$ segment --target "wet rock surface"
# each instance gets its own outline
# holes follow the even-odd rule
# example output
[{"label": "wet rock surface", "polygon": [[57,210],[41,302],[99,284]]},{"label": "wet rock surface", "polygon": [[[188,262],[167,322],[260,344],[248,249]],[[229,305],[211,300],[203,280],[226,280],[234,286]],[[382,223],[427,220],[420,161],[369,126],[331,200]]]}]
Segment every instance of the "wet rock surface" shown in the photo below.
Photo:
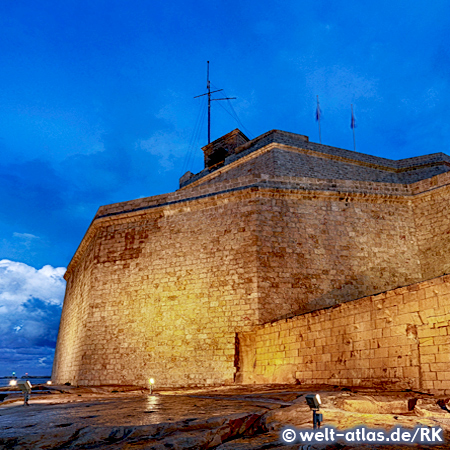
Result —
[{"label": "wet rock surface", "polygon": [[[158,391],[151,395],[145,390],[129,387],[78,388],[63,386],[52,387],[51,391],[33,392],[29,406],[23,406],[23,398],[18,394],[9,394],[0,405],[0,449],[88,449],[92,448],[117,449],[204,449],[213,448],[222,450],[273,449],[300,449],[302,444],[288,445],[280,441],[280,431],[287,425],[303,428],[312,428],[312,414],[305,401],[305,394],[318,391],[322,398],[323,425],[330,425],[342,430],[362,424],[387,431],[396,425],[412,429],[417,425],[443,427],[447,444],[433,445],[432,449],[450,448],[450,413],[447,407],[448,399],[410,392],[379,393],[372,391],[343,390],[320,386],[305,391],[300,385],[226,387],[211,389],[188,389],[172,391]],[[362,448],[404,449],[405,445],[348,445],[337,443],[325,445],[314,444],[308,447],[333,449]],[[430,445],[417,445],[412,448],[430,448]]]}]

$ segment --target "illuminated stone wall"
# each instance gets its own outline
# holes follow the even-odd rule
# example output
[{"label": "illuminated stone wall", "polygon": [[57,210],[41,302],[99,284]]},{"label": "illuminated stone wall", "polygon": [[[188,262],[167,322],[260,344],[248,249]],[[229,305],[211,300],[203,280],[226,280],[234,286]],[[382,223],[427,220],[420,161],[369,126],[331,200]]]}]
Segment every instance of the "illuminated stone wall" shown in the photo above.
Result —
[{"label": "illuminated stone wall", "polygon": [[260,201],[258,219],[258,286],[259,300],[264,314],[263,321],[267,322],[288,313],[294,314],[317,309],[411,283],[422,279],[416,244],[414,218],[410,204],[402,198],[381,199],[374,195],[342,195],[338,193],[327,193],[283,192],[277,191]]},{"label": "illuminated stone wall", "polygon": [[344,386],[358,386],[422,390],[450,395],[450,274],[438,278],[313,312],[261,326],[252,333],[243,333],[240,338],[242,361],[238,379],[246,383],[269,383],[334,384]]},{"label": "illuminated stone wall", "polygon": [[89,328],[88,324],[90,315],[92,290],[93,290],[93,279],[92,275],[94,266],[93,249],[95,244],[92,240],[87,247],[85,252],[74,269],[71,277],[67,279],[66,290],[56,348],[53,367],[52,379],[57,380],[62,383],[69,382],[73,382],[78,379],[84,364],[86,341],[88,337]]},{"label": "illuminated stone wall", "polygon": [[[395,162],[308,142],[306,137],[279,132],[267,134],[239,148],[216,170],[186,177],[182,188],[172,193],[104,206],[100,208],[64,275],[68,282],[53,371],[54,381],[83,385],[124,384],[145,385],[151,376],[162,386],[184,386],[223,384],[241,380],[253,351],[251,330],[268,322],[335,305],[439,276],[450,271],[449,176],[447,156],[439,154]],[[271,358],[258,361],[257,379],[273,382],[288,378],[293,382],[292,356],[277,357],[272,354]],[[325,349],[322,345],[308,350],[319,358]],[[348,302],[337,310],[357,314]],[[330,379],[348,380],[347,376],[331,374]],[[305,338],[310,346],[323,337]],[[374,322],[367,318],[365,326],[372,327]],[[402,346],[412,345],[409,339]]]},{"label": "illuminated stone wall", "polygon": [[[166,386],[204,385],[234,382],[235,368],[235,337],[237,331],[247,329],[249,324],[257,323],[255,246],[254,245],[255,209],[248,194],[243,193],[235,198],[205,199],[190,203],[188,207],[174,206],[125,218],[107,218],[100,221],[93,237],[93,245],[87,250],[95,262],[91,275],[92,282],[88,299],[88,315],[80,316],[69,306],[80,302],[79,284],[84,282],[77,271],[70,273],[65,311],[64,309],[54,373],[55,381],[85,385],[108,384],[132,384],[145,385],[150,376],[155,378],[158,384]],[[65,338],[70,328],[79,326],[80,321],[83,326],[83,339]],[[69,365],[74,366],[77,371],[65,369]]]},{"label": "illuminated stone wall", "polygon": [[416,225],[419,254],[422,264],[423,275],[424,279],[432,278],[446,273],[450,273],[450,174],[446,173],[423,181],[413,186],[414,191],[418,191],[414,202],[415,221]]}]

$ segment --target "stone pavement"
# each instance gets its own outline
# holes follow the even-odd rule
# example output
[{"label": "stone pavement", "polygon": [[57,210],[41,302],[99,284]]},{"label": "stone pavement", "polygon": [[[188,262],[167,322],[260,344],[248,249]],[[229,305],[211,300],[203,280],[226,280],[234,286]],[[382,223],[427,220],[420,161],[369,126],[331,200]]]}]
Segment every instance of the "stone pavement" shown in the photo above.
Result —
[{"label": "stone pavement", "polygon": [[[323,400],[324,425],[333,425],[340,429],[347,429],[360,424],[387,430],[397,425],[413,429],[418,423],[424,426],[441,426],[445,432],[450,431],[450,413],[445,399],[413,392],[400,392],[378,393],[373,391],[340,389],[321,386],[306,391],[297,385],[248,385],[203,389],[181,389],[174,391],[157,391],[151,396],[148,391],[130,387],[77,388],[55,385],[50,392],[33,392],[29,407],[24,406],[20,395],[9,395],[0,405],[0,449],[83,449],[100,448],[109,450],[178,449],[204,449],[213,448],[220,450],[281,449],[287,450],[303,448],[300,444],[288,445],[280,441],[280,430],[288,424],[301,428],[312,428],[312,414],[305,402],[305,393],[319,392]],[[390,445],[370,446],[361,445],[353,446],[337,443],[326,446],[308,446],[312,449],[381,448],[388,450],[406,447]],[[450,435],[446,435],[447,444],[432,446],[434,450],[450,448]],[[419,445],[412,448],[431,448]]]}]

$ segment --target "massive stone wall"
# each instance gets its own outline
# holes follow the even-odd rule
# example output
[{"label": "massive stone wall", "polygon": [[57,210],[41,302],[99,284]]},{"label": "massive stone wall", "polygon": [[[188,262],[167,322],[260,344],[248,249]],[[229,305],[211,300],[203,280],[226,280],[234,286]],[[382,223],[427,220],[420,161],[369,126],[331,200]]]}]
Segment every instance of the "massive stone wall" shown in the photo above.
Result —
[{"label": "massive stone wall", "polygon": [[93,250],[96,242],[91,241],[87,247],[86,251],[74,269],[71,277],[67,279],[66,291],[64,301],[57,342],[52,373],[52,379],[57,380],[62,383],[79,380],[79,375],[84,365],[88,342],[89,322],[93,284],[93,275],[94,265]]},{"label": "massive stone wall", "polygon": [[421,267],[418,255],[415,235],[414,218],[410,203],[402,198],[381,199],[375,195],[342,195],[338,193],[307,193],[300,191],[285,192],[274,190],[262,197],[259,203],[258,224],[258,296],[266,322],[287,313],[293,314],[321,308],[422,280]]},{"label": "massive stone wall", "polygon": [[[55,366],[54,376],[59,381],[80,384],[144,384],[151,375],[164,385],[196,385],[232,382],[236,368],[236,333],[280,316],[317,308],[406,283],[412,277],[420,277],[418,260],[414,252],[411,212],[406,201],[397,199],[379,204],[376,196],[343,197],[338,193],[322,194],[257,188],[240,190],[186,202],[168,203],[161,207],[99,217],[91,227],[89,245],[84,250],[83,256],[68,273],[68,287]],[[68,332],[78,328],[80,337],[70,338]]]},{"label": "massive stone wall", "polygon": [[278,383],[295,382],[307,385],[318,383],[354,386],[423,390],[431,392],[450,394],[450,275],[437,278],[350,302],[333,307],[264,325],[250,333],[239,335],[241,362],[238,380],[245,383]]},{"label": "massive stone wall", "polygon": [[448,173],[429,179],[430,186],[422,193],[417,194],[414,203],[415,220],[417,231],[417,238],[420,258],[422,262],[423,272],[424,279],[435,277],[446,273],[450,273],[450,177]]},{"label": "massive stone wall", "polygon": [[[233,382],[237,369],[241,379],[246,372],[265,382],[275,382],[292,376],[292,357],[311,356],[322,372],[326,361],[324,340],[312,353],[300,353],[301,346],[280,358],[273,356],[257,360],[258,372],[245,369],[254,351],[251,330],[268,322],[349,301],[431,278],[450,272],[450,229],[449,220],[450,176],[448,172],[421,180],[425,174],[445,169],[446,159],[438,155],[413,159],[418,166],[413,185],[388,182],[393,174],[410,166],[388,160],[327,148],[323,158],[314,157],[314,167],[305,170],[305,151],[316,152],[321,147],[300,136],[297,141],[287,133],[282,142],[251,152],[244,149],[224,166],[191,182],[173,193],[101,207],[68,268],[66,278],[68,282],[53,371],[54,381],[84,385],[113,384],[146,384],[150,376],[163,386],[209,385]],[[373,326],[374,339],[385,337],[377,319],[363,319],[366,332]],[[351,370],[356,360],[373,357],[371,352],[354,354],[342,370]],[[345,317],[319,320],[326,334]],[[375,317],[364,309],[356,311],[353,305],[336,310],[357,317],[361,313]],[[415,369],[398,371],[390,361],[388,379],[396,379],[395,373],[413,373]],[[301,318],[314,316],[299,316],[289,323],[294,327],[310,326]],[[310,345],[335,334],[303,338]],[[412,345],[410,336],[402,332],[401,346]],[[347,371],[339,374],[329,379],[349,380]],[[294,141],[302,144],[304,149],[287,149]],[[359,369],[377,369],[364,361]],[[317,170],[317,178],[307,176],[312,169]],[[256,332],[259,337],[269,331],[265,328]],[[380,172],[380,163],[385,165],[385,174]],[[379,372],[369,371],[363,376],[371,376]],[[295,343],[280,341],[279,346]],[[423,374],[430,369],[422,365]]]},{"label": "massive stone wall", "polygon": [[[145,385],[150,377],[154,377],[159,385],[170,386],[203,385],[233,382],[235,370],[235,333],[259,322],[256,298],[256,258],[254,240],[255,208],[247,193],[232,198],[203,199],[185,206],[179,205],[121,218],[104,218],[98,224],[93,245],[86,250],[86,258],[93,258],[92,281],[87,299],[89,313],[81,316],[69,306],[79,304],[84,278],[77,272],[70,273],[66,304],[64,310],[54,374],[55,381],[85,385],[106,384],[130,384]],[[80,322],[84,322],[84,340],[73,340],[64,336]],[[69,365],[77,368],[78,372],[66,369]]]}]

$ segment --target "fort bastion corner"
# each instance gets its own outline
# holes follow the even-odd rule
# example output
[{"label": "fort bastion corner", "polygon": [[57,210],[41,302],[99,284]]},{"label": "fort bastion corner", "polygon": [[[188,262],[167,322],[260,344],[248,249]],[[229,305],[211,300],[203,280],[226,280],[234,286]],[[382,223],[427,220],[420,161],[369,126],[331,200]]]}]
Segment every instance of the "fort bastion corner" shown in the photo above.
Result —
[{"label": "fort bastion corner", "polygon": [[161,386],[200,386],[239,383],[326,383],[360,386],[408,387],[450,393],[450,188],[450,157],[442,152],[395,161],[310,142],[308,137],[274,129],[250,141],[238,128],[202,148],[206,167],[199,174],[186,173],[180,177],[180,188],[175,192],[100,207],[66,271],[67,286],[52,375],[55,382],[79,385],[120,384],[146,385],[150,376]]}]

